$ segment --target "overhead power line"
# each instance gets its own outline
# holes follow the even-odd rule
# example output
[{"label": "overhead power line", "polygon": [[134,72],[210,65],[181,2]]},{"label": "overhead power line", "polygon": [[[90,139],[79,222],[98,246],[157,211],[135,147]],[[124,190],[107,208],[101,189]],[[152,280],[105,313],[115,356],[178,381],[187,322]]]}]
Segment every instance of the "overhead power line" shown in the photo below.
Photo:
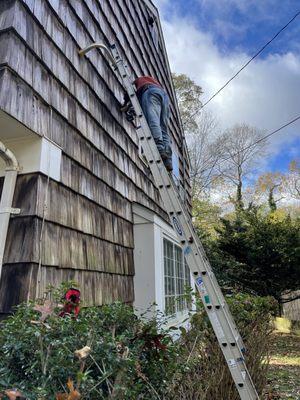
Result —
[{"label": "overhead power line", "polygon": [[[261,48],[236,72],[226,83],[201,106],[200,110],[202,109],[212,100],[233,80],[258,56],[264,51],[266,47],[270,45],[290,24],[300,15],[300,11],[299,11],[273,36],[262,48]],[[192,116],[196,115],[199,110],[192,115]]]},{"label": "overhead power line", "polygon": [[[300,115],[278,128],[271,132],[265,135],[254,142],[247,146],[241,150],[239,151],[244,151],[267,139],[278,132],[300,119]],[[239,152],[237,152],[235,153],[229,157],[222,159],[222,162],[226,161],[239,154]],[[207,181],[213,172],[215,165],[210,169],[210,170],[207,177],[206,178]]]},{"label": "overhead power line", "polygon": [[[240,153],[240,151],[244,151],[250,148],[263,141],[264,141],[270,137],[283,129],[288,126],[300,119],[300,115],[273,131],[260,138],[254,142],[249,145],[245,147],[241,150],[232,155],[234,156]],[[225,161],[233,157],[231,156],[229,157],[224,159],[221,161]]]}]

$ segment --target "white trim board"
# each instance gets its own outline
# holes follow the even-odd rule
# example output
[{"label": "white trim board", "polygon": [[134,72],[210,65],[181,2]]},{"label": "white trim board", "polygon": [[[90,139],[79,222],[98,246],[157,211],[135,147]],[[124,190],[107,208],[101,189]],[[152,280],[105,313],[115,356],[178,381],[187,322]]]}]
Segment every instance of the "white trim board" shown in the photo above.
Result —
[{"label": "white trim board", "polygon": [[[163,239],[165,238],[180,246],[181,245],[173,228],[153,212],[146,208],[134,203],[133,208],[134,234],[134,244],[135,242],[134,254],[135,274],[134,278],[135,300],[134,305],[139,315],[143,314],[147,317],[152,318],[156,311],[163,312],[165,307],[164,274],[164,258]],[[181,326],[188,316],[188,311],[177,314],[175,318],[167,318],[166,326],[172,325]]]}]

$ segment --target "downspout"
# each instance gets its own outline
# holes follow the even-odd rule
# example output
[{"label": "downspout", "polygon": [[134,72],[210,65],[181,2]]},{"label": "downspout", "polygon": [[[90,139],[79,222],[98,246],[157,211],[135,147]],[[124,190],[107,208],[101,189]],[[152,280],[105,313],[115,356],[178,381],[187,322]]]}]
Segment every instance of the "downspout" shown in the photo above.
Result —
[{"label": "downspout", "polygon": [[18,209],[13,209],[12,206],[13,197],[15,188],[17,175],[20,169],[19,164],[16,158],[12,152],[0,141],[0,157],[4,160],[6,165],[5,172],[3,187],[0,202],[0,281],[2,271],[3,259],[7,235],[10,217],[10,214],[17,214],[21,211]]}]

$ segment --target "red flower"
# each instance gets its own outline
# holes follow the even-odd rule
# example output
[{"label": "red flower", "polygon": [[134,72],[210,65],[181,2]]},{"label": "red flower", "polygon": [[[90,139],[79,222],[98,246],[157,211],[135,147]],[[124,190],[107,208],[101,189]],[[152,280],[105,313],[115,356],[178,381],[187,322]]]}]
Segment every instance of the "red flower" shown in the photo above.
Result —
[{"label": "red flower", "polygon": [[80,310],[79,303],[80,305],[80,292],[79,290],[74,288],[70,288],[66,293],[64,297],[65,299],[65,303],[63,309],[59,315],[59,316],[64,317],[66,314],[73,315],[76,319],[78,315]]}]

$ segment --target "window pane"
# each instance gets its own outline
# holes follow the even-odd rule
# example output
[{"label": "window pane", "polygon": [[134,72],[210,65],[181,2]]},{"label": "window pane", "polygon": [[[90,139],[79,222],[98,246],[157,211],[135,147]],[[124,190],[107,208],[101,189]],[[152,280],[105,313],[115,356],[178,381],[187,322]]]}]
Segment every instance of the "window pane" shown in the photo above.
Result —
[{"label": "window pane", "polygon": [[179,312],[184,311],[188,306],[185,294],[186,286],[190,286],[190,276],[188,267],[184,260],[182,249],[168,240],[164,239],[163,247],[164,249],[164,271],[165,279],[164,277],[165,293],[165,314],[170,315]]},{"label": "window pane", "polygon": [[182,263],[182,249],[180,247],[176,246],[175,247],[175,255],[176,261]]}]

